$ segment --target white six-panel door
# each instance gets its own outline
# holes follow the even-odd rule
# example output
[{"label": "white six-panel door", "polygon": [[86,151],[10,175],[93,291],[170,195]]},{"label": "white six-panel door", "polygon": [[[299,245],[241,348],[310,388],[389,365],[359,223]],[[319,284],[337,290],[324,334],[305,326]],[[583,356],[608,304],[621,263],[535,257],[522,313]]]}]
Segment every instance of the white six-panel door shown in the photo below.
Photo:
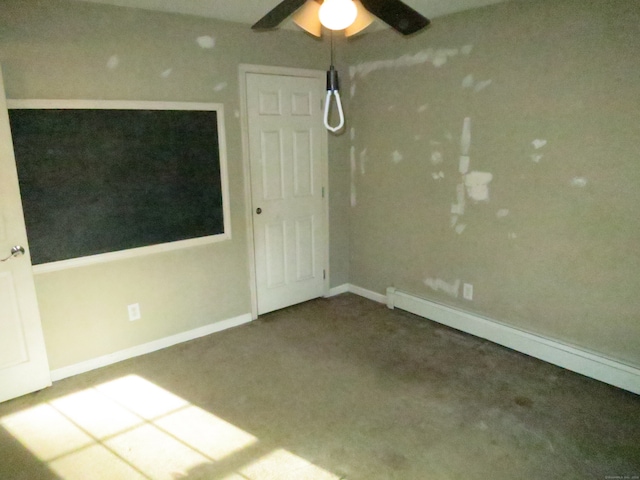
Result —
[{"label": "white six-panel door", "polygon": [[324,182],[326,162],[326,133],[322,124],[321,99],[325,85],[321,76],[315,78],[255,73],[246,73],[246,97],[255,260],[256,289],[258,313],[261,314],[322,296],[325,292],[325,275],[327,260],[327,238],[325,188]]},{"label": "white six-panel door", "polygon": [[0,260],[10,255],[12,247],[21,246],[26,251],[24,255],[16,256],[0,263],[0,402],[52,385],[41,325],[34,284],[14,156],[2,76],[0,70]]}]

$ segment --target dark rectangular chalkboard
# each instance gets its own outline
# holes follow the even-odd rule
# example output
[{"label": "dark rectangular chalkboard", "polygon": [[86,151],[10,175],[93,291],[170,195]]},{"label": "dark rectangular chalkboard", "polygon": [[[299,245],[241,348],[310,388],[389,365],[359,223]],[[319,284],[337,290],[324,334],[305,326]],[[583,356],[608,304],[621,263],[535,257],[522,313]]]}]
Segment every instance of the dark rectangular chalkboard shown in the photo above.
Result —
[{"label": "dark rectangular chalkboard", "polygon": [[164,108],[136,101],[136,108],[105,108],[114,104],[100,104],[100,108],[32,108],[10,108],[9,114],[23,207],[32,262],[36,265],[192,239],[225,234],[226,172],[224,154],[221,150],[220,108],[198,109],[187,103],[173,109],[169,103]]}]

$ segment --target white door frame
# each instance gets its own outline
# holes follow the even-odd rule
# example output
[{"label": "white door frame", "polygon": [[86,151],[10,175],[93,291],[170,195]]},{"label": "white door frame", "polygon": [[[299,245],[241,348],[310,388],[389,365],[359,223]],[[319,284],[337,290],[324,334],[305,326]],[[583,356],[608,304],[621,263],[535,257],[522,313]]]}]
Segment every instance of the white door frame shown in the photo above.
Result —
[{"label": "white door frame", "polygon": [[[248,118],[247,105],[247,75],[251,73],[321,79],[325,81],[326,71],[283,67],[246,64],[239,64],[239,71],[240,99],[241,111],[240,115],[242,142],[245,209],[245,217],[247,232],[247,254],[249,270],[249,283],[251,299],[251,314],[254,321],[258,316],[258,310],[257,289],[252,200]],[[325,194],[323,200],[324,215],[322,219],[325,238],[325,267],[326,275],[324,279],[324,297],[329,295],[330,276],[329,265],[329,197],[328,174],[328,135],[324,129],[321,158],[322,182]]]}]

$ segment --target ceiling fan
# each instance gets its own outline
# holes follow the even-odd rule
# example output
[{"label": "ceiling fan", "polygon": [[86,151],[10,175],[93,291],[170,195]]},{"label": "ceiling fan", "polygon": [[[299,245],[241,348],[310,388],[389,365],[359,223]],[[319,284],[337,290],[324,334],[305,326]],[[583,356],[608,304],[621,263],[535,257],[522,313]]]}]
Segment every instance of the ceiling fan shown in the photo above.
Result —
[{"label": "ceiling fan", "polygon": [[[255,30],[265,30],[277,28],[281,22],[292,15],[295,23],[308,32],[318,37],[322,36],[322,25],[331,30],[344,30],[346,36],[351,36],[363,30],[373,22],[374,16],[379,18],[397,31],[404,35],[410,35],[424,28],[430,24],[430,20],[399,0],[283,0],[251,27]],[[345,119],[339,89],[338,73],[333,64],[333,34],[331,40],[331,65],[327,73],[327,90],[324,108],[324,125],[329,131],[336,133],[344,127]],[[332,98],[335,100],[339,116],[339,122],[336,126],[329,125],[329,112]]]},{"label": "ceiling fan", "polygon": [[430,24],[430,20],[399,0],[283,0],[251,27],[255,30],[265,30],[277,28],[281,22],[293,14],[293,20],[299,27],[316,36],[321,36],[323,25],[331,30],[344,30],[346,36],[351,36],[361,31],[372,23],[375,16],[403,35],[410,35],[424,28]]}]

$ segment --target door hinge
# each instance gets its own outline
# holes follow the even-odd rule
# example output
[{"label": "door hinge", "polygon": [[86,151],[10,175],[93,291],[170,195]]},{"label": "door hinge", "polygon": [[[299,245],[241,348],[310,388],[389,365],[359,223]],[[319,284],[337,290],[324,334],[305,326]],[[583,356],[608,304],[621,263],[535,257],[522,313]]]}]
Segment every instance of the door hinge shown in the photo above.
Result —
[{"label": "door hinge", "polygon": [[323,279],[327,280],[326,279],[326,270],[323,270]]},{"label": "door hinge", "polygon": [[325,188],[323,185],[322,190],[322,198],[325,198]]}]

